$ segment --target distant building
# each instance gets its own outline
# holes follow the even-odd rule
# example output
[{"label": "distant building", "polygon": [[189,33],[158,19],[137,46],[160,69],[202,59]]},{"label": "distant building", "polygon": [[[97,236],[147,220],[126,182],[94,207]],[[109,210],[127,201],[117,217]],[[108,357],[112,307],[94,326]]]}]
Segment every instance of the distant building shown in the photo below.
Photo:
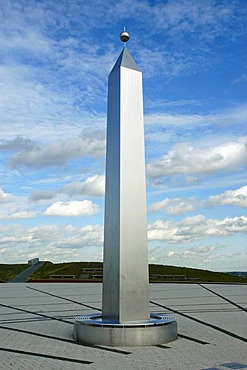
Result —
[{"label": "distant building", "polygon": [[32,266],[39,262],[39,258],[33,258],[35,259],[28,260],[28,265]]}]

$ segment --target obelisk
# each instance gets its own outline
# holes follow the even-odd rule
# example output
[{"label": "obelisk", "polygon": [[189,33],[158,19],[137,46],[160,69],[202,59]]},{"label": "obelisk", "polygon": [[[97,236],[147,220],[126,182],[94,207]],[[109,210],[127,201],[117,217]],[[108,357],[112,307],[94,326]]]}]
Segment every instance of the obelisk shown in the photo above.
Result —
[{"label": "obelisk", "polygon": [[[142,73],[136,64],[125,45],[109,76],[108,85],[107,143],[106,148],[106,182],[104,236],[104,261],[102,318],[108,320],[123,322],[149,320],[150,316],[149,308],[148,277],[148,255],[146,209],[146,190],[144,140]],[[123,31],[122,36],[128,33]]]},{"label": "obelisk", "polygon": [[[136,346],[153,345],[170,342],[177,339],[177,323],[174,317],[167,315],[149,312],[148,250],[147,239],[145,165],[143,112],[142,74],[125,45],[109,76],[108,87],[107,141],[106,158],[106,183],[105,206],[104,239],[104,261],[102,307],[102,313],[82,315],[75,318],[74,329],[74,337],[77,342],[90,345],[125,346]],[[124,30],[119,37],[125,44],[129,39],[129,34]]]}]

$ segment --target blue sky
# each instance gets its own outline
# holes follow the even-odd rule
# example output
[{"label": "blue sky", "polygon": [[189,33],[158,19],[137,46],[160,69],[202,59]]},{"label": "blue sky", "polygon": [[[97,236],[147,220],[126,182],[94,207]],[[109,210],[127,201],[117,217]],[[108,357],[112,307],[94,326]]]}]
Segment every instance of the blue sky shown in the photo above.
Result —
[{"label": "blue sky", "polygon": [[247,270],[246,234],[247,230],[247,190],[246,175],[247,153],[247,22],[247,2],[243,0],[207,0],[135,1],[92,0],[88,2],[76,0],[42,1],[0,0],[0,246],[0,263],[20,263],[34,257],[55,262],[89,260],[102,261],[103,242],[104,185],[107,90],[108,75],[122,49],[119,35],[125,25],[130,34],[128,49],[143,73],[147,183],[149,262],[199,268],[218,271]]}]

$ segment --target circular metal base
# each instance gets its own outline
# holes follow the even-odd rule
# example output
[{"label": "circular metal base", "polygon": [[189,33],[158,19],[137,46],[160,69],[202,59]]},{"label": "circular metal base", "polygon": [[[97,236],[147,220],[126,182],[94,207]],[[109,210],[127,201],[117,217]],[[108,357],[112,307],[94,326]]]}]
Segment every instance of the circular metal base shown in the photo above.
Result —
[{"label": "circular metal base", "polygon": [[117,323],[105,320],[103,320],[101,314],[87,315],[80,316],[75,318],[74,329],[74,339],[78,342],[85,344],[90,344],[112,346],[143,346],[167,343],[177,339],[177,323],[175,318],[171,316],[151,313],[149,321],[141,322],[133,322]]}]

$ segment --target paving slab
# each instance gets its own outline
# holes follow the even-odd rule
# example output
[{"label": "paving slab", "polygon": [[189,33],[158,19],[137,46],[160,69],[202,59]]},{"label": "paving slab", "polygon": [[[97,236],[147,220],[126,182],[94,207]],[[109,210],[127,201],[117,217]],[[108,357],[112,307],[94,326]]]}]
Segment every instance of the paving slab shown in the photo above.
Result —
[{"label": "paving slab", "polygon": [[[44,284],[18,283],[14,284],[0,284],[0,369],[8,370],[65,369],[75,370],[80,369],[100,370],[107,369],[125,369],[200,370],[247,369],[247,314],[246,310],[247,302],[247,285],[221,285],[209,284],[202,286],[195,284],[150,284],[150,307],[152,311],[172,314],[177,318],[179,336],[178,340],[164,345],[145,347],[120,347],[114,348],[102,346],[90,347],[75,343],[73,339],[73,325],[75,316],[82,314],[99,312],[101,308],[101,296],[102,288],[101,284],[56,283]],[[231,303],[223,298],[229,299]]]}]

